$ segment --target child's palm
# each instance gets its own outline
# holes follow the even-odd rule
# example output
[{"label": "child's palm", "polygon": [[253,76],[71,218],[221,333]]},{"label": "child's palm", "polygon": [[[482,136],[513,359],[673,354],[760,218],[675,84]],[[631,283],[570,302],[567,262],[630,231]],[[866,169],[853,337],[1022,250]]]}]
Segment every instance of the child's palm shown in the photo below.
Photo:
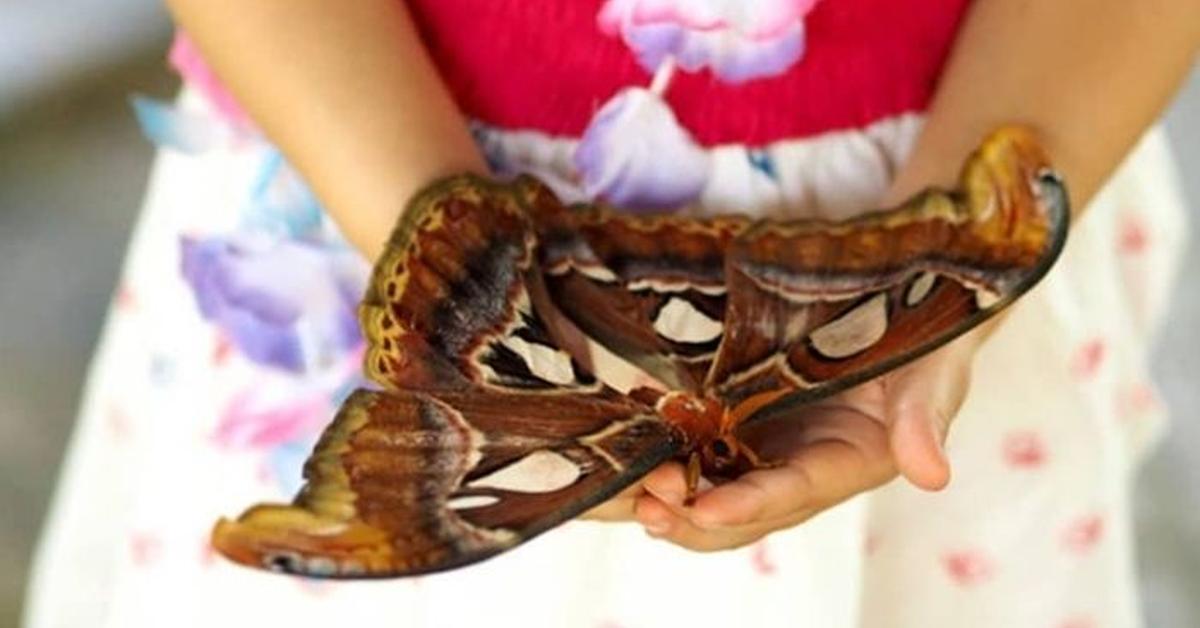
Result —
[{"label": "child's palm", "polygon": [[651,533],[688,548],[704,551],[727,549],[751,543],[772,532],[795,525],[859,493],[886,483],[900,473],[920,488],[939,489],[949,480],[949,470],[940,443],[966,392],[970,362],[980,340],[972,334],[908,366],[832,398],[803,408],[797,415],[748,428],[744,438],[768,460],[781,461],[779,467],[751,472],[699,495],[693,506],[684,507],[685,482],[683,468],[677,462],[661,466],[644,479],[645,494],[625,496],[625,505]]}]

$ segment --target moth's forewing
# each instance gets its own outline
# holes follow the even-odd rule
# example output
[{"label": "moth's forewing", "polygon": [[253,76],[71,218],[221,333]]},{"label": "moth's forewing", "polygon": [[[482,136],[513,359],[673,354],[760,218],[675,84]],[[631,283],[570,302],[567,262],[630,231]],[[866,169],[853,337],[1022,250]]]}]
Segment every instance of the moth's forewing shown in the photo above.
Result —
[{"label": "moth's forewing", "polygon": [[757,225],[731,244],[726,270],[729,287],[725,337],[707,383],[714,394],[732,406],[749,401],[781,400],[760,410],[758,417],[827,396],[896,368],[960,336],[1013,302],[1047,272],[1064,246],[1069,216],[1067,193],[1032,136],[1020,129],[1007,129],[992,135],[966,163],[956,190],[925,192],[902,206],[841,223],[802,221]]},{"label": "moth's forewing", "polygon": [[377,265],[360,313],[368,344],[366,371],[385,391],[358,391],[345,402],[305,466],[306,485],[292,505],[256,505],[234,521],[222,520],[213,532],[214,547],[235,561],[252,566],[321,577],[388,577],[437,571],[478,561],[512,547],[610,497],[680,449],[681,434],[642,403],[605,388],[565,350],[559,317],[547,296],[535,258],[536,239],[528,219],[509,188],[464,175],[443,182],[420,195],[410,207]]},{"label": "moth's forewing", "polygon": [[420,194],[408,208],[376,266],[369,288],[360,308],[360,320],[369,345],[364,368],[370,378],[390,389],[460,389],[479,386],[498,391],[574,389],[584,392],[600,389],[594,378],[557,342],[533,295],[540,277],[535,260],[536,237],[528,217],[508,188],[476,177],[462,176],[446,180]]}]

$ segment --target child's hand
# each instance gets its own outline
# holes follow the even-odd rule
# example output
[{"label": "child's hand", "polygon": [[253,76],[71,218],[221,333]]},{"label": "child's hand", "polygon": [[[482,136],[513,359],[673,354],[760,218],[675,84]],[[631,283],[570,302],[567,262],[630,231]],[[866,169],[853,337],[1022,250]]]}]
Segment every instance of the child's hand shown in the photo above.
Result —
[{"label": "child's hand", "polygon": [[676,462],[663,465],[647,476],[641,485],[590,513],[591,518],[616,520],[634,517],[652,535],[693,550],[715,551],[747,545],[774,531],[791,527],[857,494],[888,482],[899,473],[921,489],[938,490],[948,483],[951,473],[942,446],[948,429],[966,394],[971,360],[986,331],[980,330],[960,339],[914,363],[837,396],[802,409],[796,416],[748,428],[745,440],[767,459],[783,461],[782,467],[752,472],[697,496],[694,506],[684,507],[685,483],[683,466]]}]

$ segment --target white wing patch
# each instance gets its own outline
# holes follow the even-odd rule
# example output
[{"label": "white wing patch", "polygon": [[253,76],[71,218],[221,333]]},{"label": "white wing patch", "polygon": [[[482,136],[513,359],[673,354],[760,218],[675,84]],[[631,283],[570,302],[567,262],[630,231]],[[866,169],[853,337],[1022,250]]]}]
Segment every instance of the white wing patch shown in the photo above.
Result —
[{"label": "white wing patch", "polygon": [[886,294],[880,293],[836,319],[813,331],[809,337],[814,348],[824,356],[837,359],[849,357],[869,348],[883,338],[888,327]]},{"label": "white wing patch", "polygon": [[1001,298],[999,294],[985,288],[977,288],[975,291],[975,298],[977,307],[982,310],[985,310],[993,306],[1000,301]]},{"label": "white wing patch", "polygon": [[707,316],[685,299],[672,297],[660,310],[653,324],[655,331],[664,338],[681,343],[704,343],[718,339],[723,332],[723,324]]},{"label": "white wing patch", "polygon": [[469,495],[449,499],[446,504],[447,508],[454,510],[461,510],[477,508],[493,505],[499,502],[501,498],[491,495]]},{"label": "white wing patch", "polygon": [[924,272],[913,281],[908,290],[905,297],[905,304],[909,307],[914,307],[920,304],[930,293],[936,280],[936,274],[931,272]]},{"label": "white wing patch", "polygon": [[468,486],[474,488],[491,488],[513,492],[542,493],[557,491],[574,484],[582,474],[578,465],[559,453],[547,450],[538,450],[513,463],[501,468],[490,474],[469,483]]},{"label": "white wing patch", "polygon": [[554,384],[565,386],[575,383],[575,376],[570,357],[567,353],[559,349],[528,341],[515,335],[509,335],[504,338],[503,344],[519,356],[526,365],[531,373],[541,379]]},{"label": "white wing patch", "polygon": [[726,294],[728,288],[723,284],[701,284],[683,280],[668,280],[643,278],[628,282],[626,289],[633,292],[650,291],[660,294],[681,293],[689,290],[712,296],[720,296]]}]

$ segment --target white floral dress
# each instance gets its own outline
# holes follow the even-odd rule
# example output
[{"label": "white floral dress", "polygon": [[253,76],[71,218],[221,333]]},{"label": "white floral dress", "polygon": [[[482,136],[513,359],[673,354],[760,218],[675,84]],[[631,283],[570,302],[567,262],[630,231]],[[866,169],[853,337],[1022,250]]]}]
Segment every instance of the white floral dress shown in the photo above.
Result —
[{"label": "white floral dress", "polygon": [[[900,480],[745,549],[697,555],[649,538],[637,526],[575,522],[479,566],[430,577],[363,583],[320,582],[249,571],[216,557],[207,542],[212,521],[257,501],[289,499],[299,486],[299,466],[340,400],[358,384],[361,347],[353,311],[368,272],[285,161],[210,83],[184,40],[173,56],[195,87],[174,106],[138,101],[147,132],[163,145],[98,352],[33,574],[26,620],[28,628],[207,626],[548,626],[636,628],[667,626],[970,627],[1100,628],[1140,625],[1129,514],[1131,474],[1162,426],[1163,409],[1147,376],[1146,351],[1169,293],[1184,231],[1170,157],[1160,133],[1147,136],[1073,229],[1066,251],[1051,275],[1021,302],[979,356],[971,392],[949,440],[954,482],[941,493],[922,493]],[[649,81],[612,92],[579,134],[548,132],[477,119],[472,128],[498,176],[533,171],[570,201],[600,197],[627,206],[713,211],[734,207],[757,215],[845,217],[872,205],[909,149],[923,122],[919,107],[839,130],[751,144],[707,141],[669,99],[676,77],[699,73],[746,86],[801,64],[839,1],[763,2],[756,11],[734,2],[612,0],[592,8],[599,34],[619,39]]]}]

